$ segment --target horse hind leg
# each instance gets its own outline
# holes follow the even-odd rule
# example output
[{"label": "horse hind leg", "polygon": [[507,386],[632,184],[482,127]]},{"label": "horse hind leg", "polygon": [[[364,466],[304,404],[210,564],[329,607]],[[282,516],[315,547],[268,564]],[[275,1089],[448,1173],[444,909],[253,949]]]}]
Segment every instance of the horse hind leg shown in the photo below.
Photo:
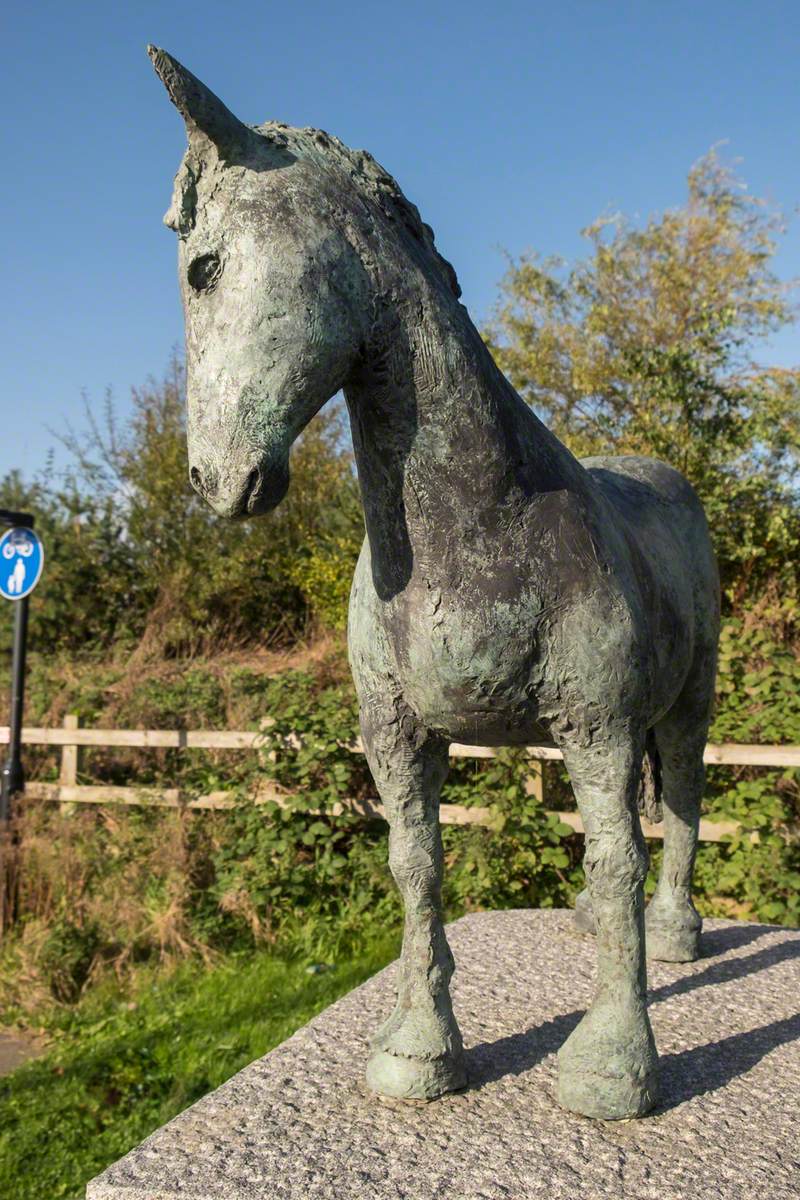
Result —
[{"label": "horse hind leg", "polygon": [[[673,707],[655,726],[655,740],[661,766],[661,793],[664,829],[662,866],[656,890],[646,910],[646,952],[649,959],[671,962],[694,962],[699,956],[702,921],[692,902],[692,880],[697,847],[700,811],[705,779],[703,758],[710,719],[715,673],[715,655],[712,649],[708,654],[699,654],[696,664]],[[585,888],[576,898],[574,925],[583,934],[596,934],[597,928],[589,891]]]},{"label": "horse hind leg", "polygon": [[656,741],[661,762],[664,835],[662,864],[657,886],[646,913],[647,956],[652,959],[670,962],[691,962],[699,957],[702,921],[692,902],[692,882],[705,777],[703,758],[709,721],[710,698],[686,687],[675,706],[655,727]]},{"label": "horse hind leg", "polygon": [[[690,962],[698,959],[702,920],[693,905],[691,891],[705,774],[703,760],[706,736],[705,729],[682,736],[682,722],[666,718],[658,727],[657,739],[662,771],[664,836],[662,866],[656,890],[646,910],[646,952],[649,959],[670,962]],[[597,935],[597,926],[588,887],[576,896],[573,927],[582,934]]]}]

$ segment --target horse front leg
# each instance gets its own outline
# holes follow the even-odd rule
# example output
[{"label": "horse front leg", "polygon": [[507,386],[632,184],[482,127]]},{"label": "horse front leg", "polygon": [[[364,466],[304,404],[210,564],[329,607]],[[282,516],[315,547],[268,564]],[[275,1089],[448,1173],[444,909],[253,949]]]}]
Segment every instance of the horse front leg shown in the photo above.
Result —
[{"label": "horse front leg", "polygon": [[654,1106],[658,1096],[657,1053],[647,1011],[643,884],[647,869],[647,853],[635,807],[645,738],[633,739],[626,731],[583,746],[563,745],[564,755],[585,829],[586,842],[584,863],[591,906],[597,930],[598,975],[597,992],[592,1005],[559,1052],[558,1100],[564,1107],[587,1116],[608,1120],[641,1116]]},{"label": "horse front leg", "polygon": [[391,714],[377,722],[373,712],[362,712],[362,733],[365,752],[390,824],[389,864],[405,905],[405,924],[399,972],[397,1004],[392,1016],[375,1034],[366,1074],[368,1086],[377,1093],[398,1098],[431,1100],[465,1085],[466,1079],[461,1035],[454,1017],[448,986],[455,966],[444,931],[441,904],[443,857],[439,820],[439,794],[448,770],[448,744],[421,727],[411,714]]}]

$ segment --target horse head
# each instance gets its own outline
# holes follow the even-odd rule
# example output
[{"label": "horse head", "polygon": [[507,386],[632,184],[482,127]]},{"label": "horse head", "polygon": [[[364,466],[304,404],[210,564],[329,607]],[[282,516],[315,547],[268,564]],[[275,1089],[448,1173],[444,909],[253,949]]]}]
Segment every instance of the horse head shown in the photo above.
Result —
[{"label": "horse head", "polygon": [[357,190],[344,185],[342,156],[329,153],[333,140],[318,130],[294,130],[274,122],[252,128],[240,122],[210,90],[164,51],[149,46],[151,61],[186,124],[189,145],[176,178],[173,200],[164,222],[178,234],[180,284],[185,320],[188,389],[188,445],[191,484],[221,516],[240,517],[266,512],[280,502],[288,488],[290,446],[319,408],[343,386],[365,341],[369,283],[352,231],[360,221]]}]

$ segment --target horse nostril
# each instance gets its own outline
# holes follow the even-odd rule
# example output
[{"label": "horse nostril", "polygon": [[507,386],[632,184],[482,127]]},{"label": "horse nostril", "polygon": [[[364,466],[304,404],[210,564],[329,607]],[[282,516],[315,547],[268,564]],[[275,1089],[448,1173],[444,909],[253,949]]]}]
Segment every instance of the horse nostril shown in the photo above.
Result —
[{"label": "horse nostril", "polygon": [[203,497],[208,500],[215,495],[218,485],[218,472],[211,466],[205,464],[202,469],[195,465],[190,468],[189,475],[192,487]]},{"label": "horse nostril", "polygon": [[262,478],[261,472],[258,468],[254,468],[249,474],[245,483],[244,498],[248,510],[251,508],[258,495],[261,486]]}]

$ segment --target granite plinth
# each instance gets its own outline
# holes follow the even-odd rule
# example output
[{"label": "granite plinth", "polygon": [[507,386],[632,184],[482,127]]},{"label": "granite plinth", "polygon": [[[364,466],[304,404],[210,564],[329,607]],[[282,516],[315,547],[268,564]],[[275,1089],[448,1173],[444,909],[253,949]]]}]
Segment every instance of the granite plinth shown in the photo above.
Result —
[{"label": "granite plinth", "polygon": [[595,952],[592,939],[575,934],[567,911],[520,911],[471,914],[448,928],[457,964],[453,999],[468,1051],[469,1089],[427,1106],[378,1101],[362,1083],[368,1036],[393,1005],[394,964],[332,1006],[282,1044],[170,1122],[89,1184],[86,1200],[464,1200],[592,1199],[796,1200],[800,1192],[800,931],[714,919],[705,923],[700,961],[687,965],[649,964],[652,1022],[661,1058],[662,1104],[652,1116],[623,1123],[595,1122],[564,1111],[555,1103],[556,1051],[574,1027],[592,996]]}]

